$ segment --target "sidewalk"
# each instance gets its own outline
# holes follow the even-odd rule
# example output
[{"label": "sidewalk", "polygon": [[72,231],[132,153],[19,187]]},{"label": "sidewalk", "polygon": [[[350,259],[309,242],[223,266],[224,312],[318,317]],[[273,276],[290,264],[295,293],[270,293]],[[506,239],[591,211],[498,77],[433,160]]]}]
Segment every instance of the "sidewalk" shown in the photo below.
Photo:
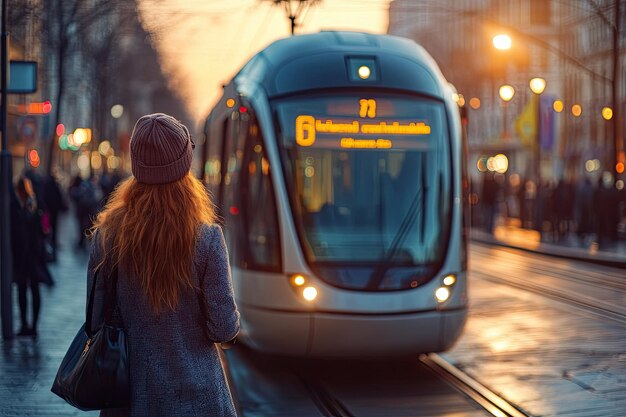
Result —
[{"label": "sidewalk", "polygon": [[472,241],[490,244],[494,244],[554,256],[596,263],[604,265],[626,268],[626,241],[620,241],[602,248],[595,242],[586,243],[573,233],[566,236],[559,242],[548,242],[546,236],[542,239],[538,231],[520,228],[516,219],[510,219],[498,222],[492,235],[479,228],[471,228],[470,237]]},{"label": "sidewalk", "polygon": [[[68,215],[60,219],[59,241],[60,245],[57,262],[48,265],[56,283],[53,287],[40,286],[42,301],[37,340],[26,337],[17,337],[10,341],[2,341],[2,353],[0,360],[0,417],[16,416],[73,416],[98,415],[98,412],[84,413],[70,406],[49,391],[59,365],[69,345],[85,318],[86,270],[88,255],[86,251],[75,251],[74,246],[77,232],[74,218]],[[19,331],[19,313],[16,288],[14,286],[14,332]]]}]

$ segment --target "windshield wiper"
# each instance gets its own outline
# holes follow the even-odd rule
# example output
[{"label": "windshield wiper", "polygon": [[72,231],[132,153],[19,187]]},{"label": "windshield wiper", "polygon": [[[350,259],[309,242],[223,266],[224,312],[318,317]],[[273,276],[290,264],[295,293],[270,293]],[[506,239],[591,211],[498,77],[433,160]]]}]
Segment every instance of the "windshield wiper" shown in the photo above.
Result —
[{"label": "windshield wiper", "polygon": [[370,279],[365,287],[368,290],[373,290],[378,288],[384,279],[384,274],[388,268],[390,263],[394,258],[402,243],[411,229],[417,217],[423,217],[423,207],[424,195],[427,191],[427,187],[425,183],[425,174],[424,169],[425,165],[422,160],[421,184],[412,200],[408,210],[403,218],[400,226],[393,239],[390,247],[378,266],[374,271]]}]

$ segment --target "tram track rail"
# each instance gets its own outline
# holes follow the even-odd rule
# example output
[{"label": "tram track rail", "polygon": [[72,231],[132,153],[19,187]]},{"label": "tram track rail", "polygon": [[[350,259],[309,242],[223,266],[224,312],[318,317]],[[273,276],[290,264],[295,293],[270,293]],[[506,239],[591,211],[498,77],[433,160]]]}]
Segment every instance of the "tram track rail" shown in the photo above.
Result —
[{"label": "tram track rail", "polygon": [[[580,270],[573,265],[566,263],[560,269],[545,259],[551,255],[538,255],[529,260],[519,259],[515,256],[507,257],[505,261],[511,268],[505,273],[496,269],[493,264],[485,263],[483,267],[471,272],[490,282],[505,285],[542,296],[562,303],[588,313],[626,325],[626,309],[615,300],[612,302],[588,295],[592,292],[585,293],[585,285],[596,290],[626,292],[626,281],[609,267],[601,271]],[[476,249],[479,256],[489,256],[482,246]],[[517,255],[514,250],[506,248],[507,254]],[[578,288],[568,288],[567,283],[577,284]],[[532,279],[537,277],[542,279]]]},{"label": "tram track rail", "polygon": [[[622,274],[614,273],[613,268],[607,267],[600,271],[593,271],[577,268],[573,265],[565,263],[562,268],[546,259],[551,256],[538,254],[529,261],[520,259],[514,256],[506,259],[506,263],[514,269],[522,272],[510,277],[495,269],[492,264],[486,263],[479,270],[475,269],[471,272],[493,283],[505,285],[548,298],[585,312],[626,325],[626,308],[619,304],[609,302],[583,293],[584,287],[576,289],[569,288],[557,282],[547,283],[539,283],[532,279],[533,276],[547,278],[565,283],[569,283],[612,291],[626,292],[626,281]],[[480,256],[490,256],[483,246],[477,246],[476,250]],[[505,247],[507,254],[518,255],[518,251]]]},{"label": "tram track rail", "polygon": [[322,414],[327,417],[355,417],[342,402],[328,390],[318,381],[312,378],[306,377],[299,375],[301,381],[306,388],[314,403]]},{"label": "tram track rail", "polygon": [[[423,354],[418,357],[419,364],[448,385],[473,402],[478,408],[495,417],[532,417],[528,413],[514,405],[490,389],[483,385],[436,353]],[[324,386],[322,382],[314,378],[297,373],[300,380],[307,390],[318,410],[326,417],[356,417],[340,399]]]},{"label": "tram track rail", "polygon": [[565,304],[599,316],[622,324],[626,324],[626,310],[620,311],[616,308],[609,308],[602,305],[594,298],[572,293],[561,289],[556,289],[543,285],[512,279],[506,278],[485,272],[479,272],[484,279],[494,283],[507,285],[521,290],[533,293],[561,302]]},{"label": "tram track rail", "polygon": [[[584,284],[590,284],[607,288],[626,291],[626,280],[622,271],[619,273],[611,271],[616,267],[603,267],[601,271],[597,271],[586,269],[582,271],[578,269],[570,268],[560,272],[554,272],[554,263],[547,259],[552,256],[548,254],[538,254],[533,260],[532,264],[515,258],[520,257],[520,250],[514,249],[507,247],[502,247],[508,254],[513,255],[506,261],[512,266],[526,269],[528,272],[535,273],[566,281],[577,282]],[[488,252],[483,249],[490,247],[484,244],[473,246],[481,255],[488,256]]]},{"label": "tram track rail", "polygon": [[472,378],[461,370],[450,363],[436,353],[424,354],[419,356],[419,361],[432,372],[459,391],[464,395],[469,398],[490,414],[497,417],[530,417],[531,415],[512,404],[507,400]]}]

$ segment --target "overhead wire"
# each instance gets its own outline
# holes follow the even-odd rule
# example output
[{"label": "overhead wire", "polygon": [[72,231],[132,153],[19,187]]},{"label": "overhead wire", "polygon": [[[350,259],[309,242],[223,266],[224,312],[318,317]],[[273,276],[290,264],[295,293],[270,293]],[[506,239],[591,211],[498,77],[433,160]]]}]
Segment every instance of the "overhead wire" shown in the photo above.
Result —
[{"label": "overhead wire", "polygon": [[264,36],[268,26],[267,24],[272,12],[272,7],[267,7],[267,12],[264,17],[260,24],[247,49],[245,54],[250,54],[256,41],[258,41],[263,36]]}]

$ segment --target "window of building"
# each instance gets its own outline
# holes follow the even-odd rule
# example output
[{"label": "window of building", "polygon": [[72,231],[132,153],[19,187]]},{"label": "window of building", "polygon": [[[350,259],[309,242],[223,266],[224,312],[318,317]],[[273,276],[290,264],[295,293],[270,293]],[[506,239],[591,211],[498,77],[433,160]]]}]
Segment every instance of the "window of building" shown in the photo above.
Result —
[{"label": "window of building", "polygon": [[549,25],[551,21],[551,9],[550,11],[551,2],[543,0],[530,0],[530,9],[531,25]]}]

